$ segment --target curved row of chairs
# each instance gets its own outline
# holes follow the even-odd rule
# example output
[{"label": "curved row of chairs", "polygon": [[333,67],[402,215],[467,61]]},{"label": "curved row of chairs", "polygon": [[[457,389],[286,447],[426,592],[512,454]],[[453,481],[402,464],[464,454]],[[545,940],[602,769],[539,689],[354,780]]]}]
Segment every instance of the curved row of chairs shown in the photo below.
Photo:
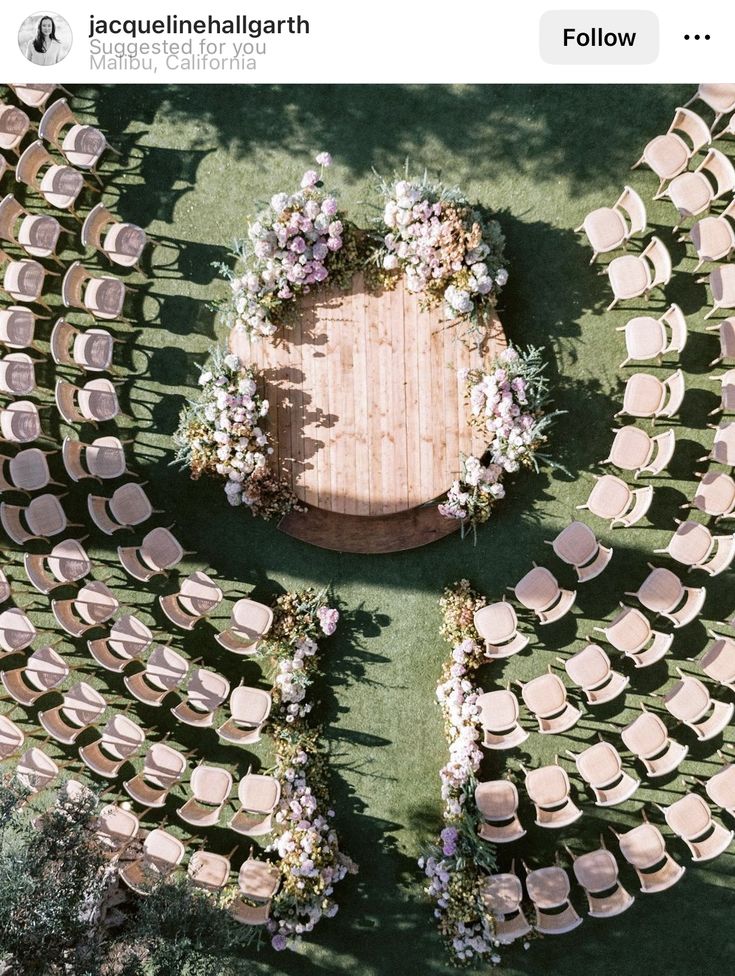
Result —
[{"label": "curved row of chairs", "polygon": [[[130,699],[150,708],[166,708],[181,723],[198,729],[215,728],[221,742],[247,747],[258,741],[271,709],[271,692],[242,684],[231,690],[228,679],[171,647],[171,638],[156,635],[137,610],[118,598],[110,577],[98,578],[100,568],[68,530],[91,527],[105,537],[143,530],[138,542],[117,547],[119,564],[131,578],[147,584],[154,576],[176,575],[186,552],[168,527],[149,525],[158,512],[128,466],[124,439],[106,431],[89,443],[66,435],[60,449],[41,449],[36,442],[48,438],[35,400],[37,354],[56,367],[93,376],[78,382],[59,376],[53,394],[58,417],[70,427],[107,425],[121,418],[114,350],[121,339],[105,327],[83,327],[59,316],[50,331],[48,357],[39,344],[39,324],[49,317],[47,283],[59,280],[59,299],[66,308],[111,323],[124,322],[123,309],[131,286],[114,275],[95,272],[76,259],[65,269],[61,244],[72,234],[87,253],[100,254],[116,269],[141,271],[140,259],[151,237],[142,228],[119,219],[100,201],[83,218],[77,213],[83,192],[96,189],[83,175],[88,172],[102,185],[97,165],[111,147],[101,130],[79,123],[65,98],[52,99],[54,86],[13,86],[24,107],[0,104],[0,150],[15,153],[16,163],[0,155],[0,179],[12,173],[15,190],[0,199],[0,261],[5,265],[2,283],[11,303],[0,310],[0,344],[9,351],[0,358],[0,396],[15,398],[0,404],[0,436],[6,448],[0,459],[0,493],[24,493],[27,503],[0,502],[0,522],[11,540],[24,552],[25,575],[36,592],[49,596],[54,632],[85,644],[96,674],[120,673]],[[78,767],[124,791],[147,811],[163,808],[171,791],[184,785],[189,756],[158,740],[148,745],[141,770],[123,781],[122,777],[158,730],[143,727],[90,683],[80,679],[64,651],[46,639],[34,649],[38,632],[22,608],[12,606],[0,611],[0,657],[24,654],[22,664],[2,671],[2,684],[14,707],[38,708],[49,694],[61,695],[61,703],[38,712],[39,731],[72,753],[59,763],[29,739],[10,714],[0,715],[0,759],[16,757],[16,773],[32,795],[58,784],[61,769]],[[124,866],[120,876],[132,889],[146,894],[151,880],[171,873],[184,859],[184,844],[168,832],[156,827],[146,837],[135,814],[112,803],[100,813],[100,835]],[[198,570],[177,581],[175,591],[158,595],[158,606],[175,631],[192,632],[225,602],[221,588],[206,572]],[[187,797],[176,814],[195,830],[218,823],[234,783],[229,770],[200,763],[191,772]],[[239,806],[228,827],[247,838],[268,834],[280,795],[273,777],[247,772],[238,785]],[[233,604],[228,624],[214,634],[217,643],[235,655],[253,655],[273,622],[272,609],[247,598]],[[274,888],[264,883],[278,873],[271,863],[250,858],[241,866],[240,896],[233,904],[233,915],[244,923],[265,924]],[[191,855],[188,872],[192,880],[216,891],[230,881],[230,858],[200,849]],[[93,481],[111,488],[86,495],[87,518],[83,524],[71,522],[55,489]],[[70,231],[54,213],[30,210],[29,194],[54,211],[69,212],[79,223]],[[254,894],[242,881],[247,864],[266,895]],[[11,584],[0,571],[0,604],[12,600]],[[76,749],[77,738],[93,728],[97,738]],[[64,469],[64,481],[53,481],[49,462]],[[32,122],[25,108],[44,110],[38,125]],[[64,277],[40,263],[52,260]],[[31,548],[39,542],[47,548],[40,555]]]},{"label": "curved row of chairs", "polygon": [[[563,678],[553,669],[516,685],[539,735],[565,734],[583,719],[586,709],[622,704],[631,679],[610,657],[631,661],[635,669],[654,667],[669,656],[677,632],[700,618],[707,596],[705,585],[685,585],[676,569],[652,561],[608,622],[595,628],[611,651],[590,635],[582,648],[554,660],[576,693],[572,701]],[[726,261],[735,249],[735,168],[729,156],[711,142],[735,133],[735,116],[713,136],[722,117],[735,111],[735,85],[701,85],[696,97],[716,113],[712,127],[688,107],[678,108],[667,133],[650,141],[635,166],[646,165],[660,178],[654,199],[668,199],[677,210],[676,234],[695,248],[697,272],[705,262]],[[619,724],[607,720],[648,782],[677,775],[690,749],[670,732],[665,716],[693,735],[696,742],[715,742],[731,724],[735,703],[713,696],[703,678],[726,692],[735,691],[735,638],[713,628],[703,651],[677,671],[674,681]],[[731,569],[735,556],[735,531],[715,532],[694,517],[697,512],[719,523],[735,516],[735,422],[724,417],[714,430],[712,449],[697,462],[726,466],[697,472],[695,489],[666,546],[651,551],[688,570],[701,570],[712,578]],[[648,215],[643,197],[627,185],[613,205],[592,211],[579,226],[593,249],[591,264],[601,255],[613,254],[604,271],[614,292],[609,310],[621,301],[648,296],[671,281],[673,266],[667,245],[655,235],[636,254],[614,255],[647,233]],[[676,419],[686,395],[686,377],[675,361],[686,347],[690,329],[680,306],[671,303],[657,316],[637,315],[621,326],[627,354],[619,366],[674,359],[673,371],[662,380],[652,373],[634,372],[626,381],[620,416],[638,420]],[[525,870],[525,888],[513,862],[509,872],[486,876],[481,893],[494,921],[496,940],[505,945],[532,932],[562,935],[583,922],[572,903],[569,875],[558,863]],[[715,858],[732,844],[734,832],[714,817],[699,787],[711,804],[735,819],[735,762],[724,764],[706,780],[684,780],[685,793],[658,809],[671,832],[685,844],[694,862]],[[642,780],[625,766],[624,756],[606,737],[565,754],[596,807],[613,808],[635,797]],[[585,804],[574,793],[569,774],[557,757],[553,764],[533,768],[525,761],[517,765],[535,827],[556,831],[570,827],[585,815]],[[623,860],[634,869],[644,894],[667,890],[681,878],[685,870],[667,851],[665,838],[644,812],[641,825],[615,833]],[[528,833],[514,771],[502,778],[478,780],[474,796],[480,838],[497,845],[513,844]],[[676,450],[676,427],[652,434],[634,423],[614,428],[610,451],[603,463],[635,478],[665,474]],[[614,917],[633,905],[634,897],[621,885],[617,861],[602,841],[599,849],[578,855],[565,848],[572,872],[585,895],[591,917]],[[614,527],[636,525],[645,518],[656,496],[654,485],[631,486],[618,473],[597,475],[586,504],[577,506]],[[577,589],[566,588],[549,568],[535,565],[512,590],[518,611],[540,627],[565,619],[577,603]],[[519,747],[530,735],[521,723],[520,703],[510,685],[479,695],[477,703],[480,742],[489,755]],[[505,598],[476,611],[474,625],[489,660],[502,660],[533,647],[538,637],[519,621],[514,604]],[[549,543],[558,559],[574,570],[579,585],[601,576],[614,556],[590,527],[576,518]],[[718,264],[706,278],[713,296],[707,319],[719,309],[735,309],[735,270]],[[735,318],[727,318],[706,330],[715,334],[720,348],[710,367],[735,357]],[[721,404],[710,416],[735,410],[735,369],[711,378],[721,384]],[[522,906],[526,895],[534,912],[530,922]],[[716,215],[707,212],[723,198],[726,206]],[[696,218],[686,232],[680,226],[688,218]]]}]

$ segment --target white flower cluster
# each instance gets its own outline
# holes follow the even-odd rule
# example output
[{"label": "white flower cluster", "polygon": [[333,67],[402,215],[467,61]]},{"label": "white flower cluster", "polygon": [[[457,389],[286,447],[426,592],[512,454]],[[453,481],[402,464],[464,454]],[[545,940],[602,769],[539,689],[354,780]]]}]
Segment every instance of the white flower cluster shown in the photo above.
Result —
[{"label": "white flower cluster", "polygon": [[276,947],[285,946],[280,939],[298,937],[313,930],[322,917],[334,917],[339,907],[332,897],[335,884],[342,880],[354,867],[351,861],[339,851],[338,837],[331,823],[334,814],[332,810],[320,811],[318,802],[309,785],[307,771],[309,756],[303,749],[294,754],[290,764],[277,770],[282,786],[281,798],[275,818],[279,834],[268,850],[277,852],[292,878],[296,878],[295,887],[300,894],[298,900],[298,922],[292,917],[279,917],[276,911],[269,926]]},{"label": "white flower cluster", "polygon": [[465,784],[479,768],[482,758],[482,751],[478,743],[482,736],[479,720],[480,710],[476,703],[480,693],[467,676],[468,670],[465,663],[470,655],[477,653],[477,646],[473,640],[468,639],[454,647],[452,654],[453,662],[449,679],[438,685],[436,695],[443,712],[450,756],[449,760],[440,773],[442,798],[445,804],[445,816],[450,819],[460,816],[465,800]]},{"label": "white flower cluster", "polygon": [[[272,197],[269,204],[248,227],[247,239],[241,247],[246,271],[231,278],[233,323],[239,331],[244,331],[255,337],[272,335],[279,326],[272,315],[300,292],[308,292],[311,286],[325,282],[329,276],[329,256],[343,248],[343,223],[339,218],[336,198],[322,189],[318,171],[308,169],[302,178],[300,188],[293,193],[279,192]],[[322,169],[331,164],[329,153],[320,153],[316,158]]]},{"label": "white flower cluster", "polygon": [[313,656],[317,650],[317,643],[310,638],[306,637],[298,641],[295,645],[294,653],[291,659],[280,659],[274,681],[279,690],[281,698],[286,706],[286,721],[291,724],[300,718],[304,718],[312,709],[312,703],[304,701],[308,687],[312,682],[304,666],[305,658]]},{"label": "white flower cluster", "polygon": [[[478,913],[478,920],[474,922],[457,921],[453,927],[451,946],[453,954],[459,962],[469,962],[478,956],[490,957],[490,961],[496,966],[500,961],[500,957],[494,958],[494,935],[491,923],[486,913]],[[450,903],[449,888],[455,868],[454,861],[448,858],[429,857],[419,859],[419,866],[422,867],[429,881],[424,890],[436,904],[434,914],[437,919],[441,919]]]},{"label": "white flower cluster", "polygon": [[274,453],[269,438],[260,424],[269,412],[269,401],[258,397],[254,375],[251,370],[242,371],[238,356],[231,354],[224,357],[221,370],[202,372],[199,382],[203,389],[199,407],[200,414],[209,426],[208,435],[213,443],[204,445],[201,440],[192,442],[192,448],[215,450],[214,470],[227,479],[224,488],[229,503],[234,506],[252,503],[248,492],[247,479],[255,470],[266,467],[268,456]]},{"label": "white flower cluster", "polygon": [[388,232],[384,236],[383,268],[390,271],[403,269],[408,290],[415,293],[427,292],[442,295],[447,317],[452,319],[470,317],[483,305],[491,305],[508,278],[507,269],[496,266],[501,257],[491,245],[473,232],[482,229],[482,221],[479,214],[469,208],[465,201],[423,182],[400,179],[387,188],[382,220]]},{"label": "white flower cluster", "polygon": [[528,405],[528,379],[522,375],[514,375],[513,366],[519,362],[519,356],[515,349],[509,347],[499,356],[493,369],[486,373],[468,389],[472,416],[482,425],[489,435],[489,446],[492,464],[509,473],[515,472],[524,464],[528,465],[533,456],[538,436],[536,431],[537,417]]}]

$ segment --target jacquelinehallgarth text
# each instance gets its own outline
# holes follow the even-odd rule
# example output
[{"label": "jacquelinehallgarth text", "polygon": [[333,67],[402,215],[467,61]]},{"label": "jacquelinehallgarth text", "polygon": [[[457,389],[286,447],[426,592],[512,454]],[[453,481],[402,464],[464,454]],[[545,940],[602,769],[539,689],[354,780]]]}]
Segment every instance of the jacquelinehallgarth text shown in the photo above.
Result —
[{"label": "jacquelinehallgarth text", "polygon": [[247,36],[254,39],[266,35],[293,34],[309,34],[309,21],[300,16],[277,19],[265,19],[251,18],[246,15],[239,15],[229,18],[221,18],[210,15],[205,18],[192,19],[182,18],[175,14],[170,14],[163,18],[151,19],[110,19],[100,18],[90,15],[89,38],[105,35],[126,35],[133,38],[149,34],[168,35],[218,34]]}]

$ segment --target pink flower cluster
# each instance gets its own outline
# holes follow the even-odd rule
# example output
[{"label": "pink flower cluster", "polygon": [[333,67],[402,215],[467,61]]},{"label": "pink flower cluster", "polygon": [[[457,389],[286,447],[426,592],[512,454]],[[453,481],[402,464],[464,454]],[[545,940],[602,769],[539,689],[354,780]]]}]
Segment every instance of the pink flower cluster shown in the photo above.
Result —
[{"label": "pink flower cluster", "polygon": [[304,701],[307,690],[312,682],[305,667],[305,659],[314,655],[318,648],[316,642],[306,636],[295,644],[294,653],[291,659],[280,659],[275,677],[275,683],[279,690],[282,702],[286,705],[285,721],[291,725],[298,719],[306,717],[312,709],[312,704]]},{"label": "pink flower cluster", "polygon": [[465,788],[468,781],[478,770],[482,760],[482,751],[479,744],[482,735],[479,720],[480,710],[476,703],[480,693],[468,677],[467,660],[477,653],[478,648],[474,641],[467,639],[453,648],[451,669],[449,679],[438,685],[436,695],[443,712],[449,748],[449,761],[440,772],[442,798],[445,804],[445,815],[449,820],[460,816],[466,799]]},{"label": "pink flower cluster", "polygon": [[[322,189],[320,172],[310,169],[304,173],[298,190],[292,193],[280,192],[272,197],[269,204],[248,227],[247,239],[242,248],[245,269],[242,274],[231,277],[233,323],[237,329],[255,336],[271,336],[278,326],[273,317],[284,303],[329,278],[329,256],[342,249],[344,226],[339,217],[336,197]],[[322,170],[332,163],[329,153],[319,153],[316,158]]]},{"label": "pink flower cluster", "polygon": [[339,613],[336,609],[325,606],[320,606],[317,611],[317,616],[322,630],[325,636],[331,636],[335,632],[339,619]]}]

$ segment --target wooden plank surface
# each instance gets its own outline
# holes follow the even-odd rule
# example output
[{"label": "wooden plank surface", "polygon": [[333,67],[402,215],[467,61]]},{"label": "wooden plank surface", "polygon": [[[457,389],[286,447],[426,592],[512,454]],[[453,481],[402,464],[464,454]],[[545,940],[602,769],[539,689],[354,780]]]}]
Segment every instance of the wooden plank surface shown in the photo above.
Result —
[{"label": "wooden plank surface", "polygon": [[420,297],[407,292],[401,280],[393,291],[369,294],[358,274],[349,293],[316,292],[301,299],[299,318],[291,329],[283,328],[276,342],[264,339],[253,341],[234,331],[230,343],[243,362],[252,362],[263,375],[263,392],[272,404],[268,427],[275,442],[275,459],[291,479],[296,494],[311,506],[345,515],[382,517],[409,510],[444,494],[458,472],[460,454],[482,451],[482,443],[467,425],[462,385],[457,378],[457,369],[479,367],[507,344],[498,318],[493,321],[489,342],[481,353],[457,338],[457,327],[443,319],[441,309],[421,309]]}]

